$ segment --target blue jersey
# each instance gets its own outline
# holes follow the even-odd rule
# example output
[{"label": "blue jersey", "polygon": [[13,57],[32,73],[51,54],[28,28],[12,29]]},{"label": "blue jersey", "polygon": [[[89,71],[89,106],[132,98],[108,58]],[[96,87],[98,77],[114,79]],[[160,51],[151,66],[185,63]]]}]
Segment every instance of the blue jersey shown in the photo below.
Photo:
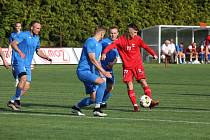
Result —
[{"label": "blue jersey", "polygon": [[[14,38],[17,38],[19,34],[21,34],[22,31],[18,32],[12,32],[9,38],[9,43],[10,43],[16,39]],[[14,53],[14,51],[16,50],[12,49],[12,55],[11,60],[13,65],[14,56],[15,51]]]},{"label": "blue jersey", "polygon": [[[114,49],[110,51],[106,54],[106,59],[101,61],[102,67],[106,70],[110,71],[113,69],[109,69],[107,66],[110,64],[108,63],[114,63],[115,59],[119,56],[118,51],[115,49]],[[104,39],[100,42],[102,45],[103,50],[109,45],[113,42],[112,41],[110,38],[106,38]]]},{"label": "blue jersey", "polygon": [[26,58],[24,59],[22,59],[18,53],[18,52],[15,51],[14,56],[13,65],[17,65],[21,63],[21,65],[24,64],[26,66],[30,66],[33,58],[34,53],[36,49],[40,48],[40,40],[38,35],[32,35],[30,31],[25,31],[27,32],[21,32],[15,39],[18,43],[18,48],[25,54]]},{"label": "blue jersey", "polygon": [[99,61],[102,49],[102,47],[101,43],[100,43],[93,37],[89,37],[91,38],[88,38],[85,42],[83,46],[83,48],[79,63],[77,69],[79,71],[91,71],[93,73],[97,73],[97,71],[94,65],[90,60],[88,54],[90,53],[94,53],[95,55],[95,59]]}]

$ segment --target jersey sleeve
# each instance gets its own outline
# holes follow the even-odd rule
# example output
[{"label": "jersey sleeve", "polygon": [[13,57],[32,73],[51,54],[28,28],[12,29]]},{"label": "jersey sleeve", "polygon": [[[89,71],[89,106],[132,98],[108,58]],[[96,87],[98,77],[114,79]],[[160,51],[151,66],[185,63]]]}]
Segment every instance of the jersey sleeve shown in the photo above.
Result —
[{"label": "jersey sleeve", "polygon": [[144,42],[139,36],[138,42],[140,46],[140,47],[144,48],[147,52],[153,56],[157,55],[154,50],[149,47],[145,42],[144,44]]},{"label": "jersey sleeve", "polygon": [[95,49],[96,51],[95,47],[96,47],[95,44],[96,46],[95,42],[94,42],[90,40],[89,39],[86,43],[87,53],[95,53]]},{"label": "jersey sleeve", "polygon": [[24,33],[20,33],[19,35],[14,38],[14,40],[15,40],[19,43],[17,44],[21,43],[25,38],[26,40],[26,34]]},{"label": "jersey sleeve", "polygon": [[105,54],[109,52],[111,50],[118,47],[119,41],[118,39],[116,40],[109,45],[104,49],[102,53]]}]

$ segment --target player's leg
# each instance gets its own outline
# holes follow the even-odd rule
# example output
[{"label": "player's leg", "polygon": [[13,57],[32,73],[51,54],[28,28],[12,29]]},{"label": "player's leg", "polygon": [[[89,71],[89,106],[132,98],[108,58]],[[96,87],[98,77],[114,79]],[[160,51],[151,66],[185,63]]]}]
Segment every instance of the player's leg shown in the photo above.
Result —
[{"label": "player's leg", "polygon": [[31,71],[30,67],[25,67],[26,71],[26,79],[27,77],[25,84],[21,90],[21,94],[17,97],[16,97],[15,101],[16,105],[16,107],[20,108],[21,106],[21,101],[20,103],[21,96],[25,94],[29,89],[30,88],[31,76]]},{"label": "player's leg", "polygon": [[17,74],[13,66],[12,67],[12,73],[15,80],[15,86],[16,88],[19,82],[19,79]]},{"label": "player's leg", "polygon": [[112,94],[111,93],[113,89],[115,81],[114,75],[112,71],[112,78],[106,78],[106,89],[104,93],[104,95],[101,106],[102,108],[106,108],[107,106],[107,101]]},{"label": "player's leg", "polygon": [[7,105],[14,110],[20,110],[16,107],[15,100],[20,97],[21,93],[21,92],[23,89],[26,83],[27,79],[26,71],[24,67],[20,66],[15,66],[14,69],[18,76],[19,80],[19,82],[16,88],[16,91],[15,96],[12,97],[10,101],[9,101]]},{"label": "player's leg", "polygon": [[144,94],[148,96],[152,99],[151,103],[149,107],[150,107],[150,109],[158,105],[159,105],[159,100],[157,101],[153,100],[152,96],[152,92],[151,89],[147,83],[146,79],[142,79],[137,82],[141,83],[143,90],[144,90]]},{"label": "player's leg", "polygon": [[139,107],[136,100],[136,97],[133,84],[133,71],[130,69],[124,69],[123,72],[123,80],[127,87],[127,92],[131,102],[134,108],[133,112],[134,111],[135,112],[139,111]]},{"label": "player's leg", "polygon": [[207,46],[206,45],[205,54],[206,64],[210,63],[209,62],[209,52],[210,48]]},{"label": "player's leg", "polygon": [[103,113],[100,106],[102,102],[104,95],[104,94],[106,87],[106,78],[104,77],[105,78],[98,77],[95,82],[95,84],[97,84],[96,96],[96,100],[95,107],[93,111],[94,116],[104,117],[108,115],[104,113]]},{"label": "player's leg", "polygon": [[159,103],[159,101],[156,101],[152,99],[152,93],[151,89],[147,83],[146,78],[144,71],[144,67],[142,66],[138,66],[140,67],[135,68],[135,71],[134,75],[136,79],[137,82],[140,83],[144,91],[144,94],[150,97],[152,100],[150,107],[151,108],[157,106]]},{"label": "player's leg", "polygon": [[190,53],[190,63],[192,63],[193,52],[191,50]]},{"label": "player's leg", "polygon": [[88,93],[89,97],[86,97],[81,100],[77,103],[76,107],[81,108],[88,106],[94,103],[95,103],[96,93],[96,88],[95,84],[87,82],[84,82],[85,90],[87,95]]},{"label": "player's leg", "polygon": [[94,103],[95,103],[96,88],[96,84],[95,86],[94,82],[97,78],[98,77],[94,75],[94,74],[89,71],[77,71],[77,75],[80,81],[82,81],[84,84],[86,94],[90,95],[88,96],[90,97],[86,97],[81,100],[76,104],[72,107],[72,113],[74,113],[80,116],[84,116],[85,115],[81,110],[82,107],[88,106]]}]

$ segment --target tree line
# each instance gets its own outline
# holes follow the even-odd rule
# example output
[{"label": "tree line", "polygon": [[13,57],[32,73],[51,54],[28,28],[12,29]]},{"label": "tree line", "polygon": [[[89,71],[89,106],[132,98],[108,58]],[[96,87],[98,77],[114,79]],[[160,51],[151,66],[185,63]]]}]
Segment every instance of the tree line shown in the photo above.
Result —
[{"label": "tree line", "polygon": [[0,28],[1,46],[8,46],[8,38],[11,32],[13,31],[14,23],[18,21],[23,24],[23,30],[28,29],[31,21],[36,20],[40,21],[42,25],[41,38],[41,46],[56,47],[62,46],[69,47],[81,47],[81,45],[87,37],[91,36],[96,26],[101,25],[106,27],[115,26],[119,27],[121,34],[125,31],[127,24],[133,22],[137,24],[140,29],[156,25],[163,25],[167,24],[174,25],[199,25],[199,22],[204,22],[210,25],[210,5],[209,7],[210,0],[0,0]]}]

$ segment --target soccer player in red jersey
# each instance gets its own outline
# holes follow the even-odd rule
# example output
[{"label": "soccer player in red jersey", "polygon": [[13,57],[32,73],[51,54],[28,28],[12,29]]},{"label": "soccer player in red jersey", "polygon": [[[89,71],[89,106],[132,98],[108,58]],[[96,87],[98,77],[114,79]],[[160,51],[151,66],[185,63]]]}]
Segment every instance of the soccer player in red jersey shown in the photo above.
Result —
[{"label": "soccer player in red jersey", "polygon": [[[106,53],[113,49],[113,48],[117,48],[118,51],[123,63],[123,80],[126,85],[127,85],[128,95],[133,105],[134,109],[133,111],[135,112],[139,111],[139,107],[136,100],[135,91],[134,93],[133,78],[135,77],[137,82],[141,84],[141,85],[144,90],[144,94],[149,96],[152,99],[152,95],[151,90],[148,84],[147,83],[142,60],[140,49],[143,48],[149,53],[156,59],[158,58],[154,50],[152,50],[149,46],[144,43],[140,36],[138,36],[138,27],[134,24],[133,23],[128,25],[128,32],[124,34],[107,47],[105,49],[102,53],[102,59],[103,61],[106,57]],[[157,106],[159,103],[159,101],[155,101],[153,99],[151,103],[150,108]]]}]

